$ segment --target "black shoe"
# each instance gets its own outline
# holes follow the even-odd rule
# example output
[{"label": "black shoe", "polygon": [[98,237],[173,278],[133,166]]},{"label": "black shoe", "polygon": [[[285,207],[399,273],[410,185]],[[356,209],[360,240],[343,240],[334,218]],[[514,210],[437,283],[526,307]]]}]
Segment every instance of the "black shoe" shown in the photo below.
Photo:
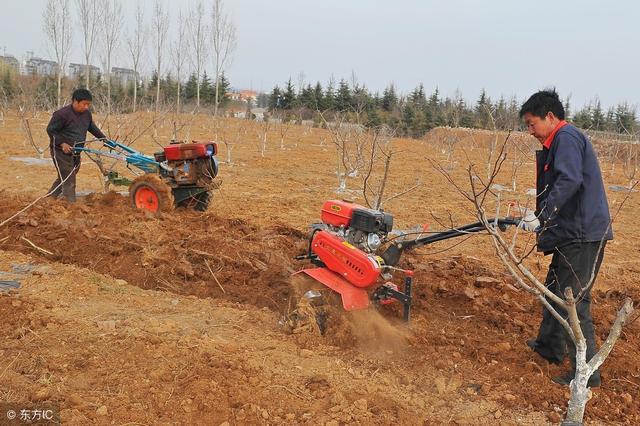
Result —
[{"label": "black shoe", "polygon": [[564,359],[559,359],[559,358],[548,353],[544,346],[540,345],[537,340],[531,339],[526,341],[527,346],[543,358],[548,362],[552,364],[556,364],[558,365],[562,363]]},{"label": "black shoe", "polygon": [[[552,377],[552,381],[560,385],[569,386],[575,375],[575,373],[568,373],[562,376]],[[587,387],[592,388],[596,387],[600,387],[601,383],[601,377],[599,371],[596,371],[589,379],[587,383]]]}]

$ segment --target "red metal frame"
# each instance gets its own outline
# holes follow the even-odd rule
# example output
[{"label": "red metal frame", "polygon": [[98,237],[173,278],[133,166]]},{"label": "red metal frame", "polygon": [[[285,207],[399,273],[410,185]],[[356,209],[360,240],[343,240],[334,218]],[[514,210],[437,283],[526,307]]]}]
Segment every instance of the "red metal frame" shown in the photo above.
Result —
[{"label": "red metal frame", "polygon": [[326,268],[311,268],[300,271],[304,273],[333,290],[341,295],[343,306],[346,311],[366,309],[370,306],[370,301],[368,292],[364,289],[355,287],[335,273]]}]

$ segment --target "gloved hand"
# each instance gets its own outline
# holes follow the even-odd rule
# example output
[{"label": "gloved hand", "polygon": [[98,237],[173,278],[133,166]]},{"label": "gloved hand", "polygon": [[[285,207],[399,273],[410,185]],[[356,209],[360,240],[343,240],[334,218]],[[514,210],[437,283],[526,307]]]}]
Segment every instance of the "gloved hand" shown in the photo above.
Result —
[{"label": "gloved hand", "polygon": [[536,217],[535,212],[530,210],[526,210],[526,212],[524,216],[518,225],[518,227],[526,231],[531,232],[538,232],[540,228],[540,220]]}]

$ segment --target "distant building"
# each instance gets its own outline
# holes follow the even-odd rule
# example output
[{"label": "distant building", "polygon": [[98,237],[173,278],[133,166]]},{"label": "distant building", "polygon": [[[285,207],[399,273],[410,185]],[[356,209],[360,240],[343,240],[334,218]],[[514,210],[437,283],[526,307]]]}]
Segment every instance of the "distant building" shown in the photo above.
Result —
[{"label": "distant building", "polygon": [[111,75],[112,79],[117,81],[123,86],[128,86],[135,82],[139,82],[139,74],[132,69],[124,68],[112,67],[111,71]]},{"label": "distant building", "polygon": [[14,56],[10,55],[3,55],[5,56],[0,55],[0,63],[4,64],[8,66],[13,69],[14,69],[15,72],[19,72],[20,65],[19,62]]},{"label": "distant building", "polygon": [[226,94],[227,97],[235,101],[250,102],[255,105],[257,101],[258,94],[259,93],[251,90],[234,90],[231,92]]},{"label": "distant building", "polygon": [[[68,72],[70,77],[76,79],[80,79],[84,78],[85,72],[85,64],[71,63],[68,68]],[[101,74],[101,71],[99,67],[90,64],[89,68],[89,72],[90,78],[99,78]]]},{"label": "distant building", "polygon": [[239,92],[234,90],[225,94],[226,97],[234,101],[239,101],[240,99],[240,94]]},{"label": "distant building", "polygon": [[257,101],[258,93],[258,92],[250,90],[241,90],[240,93],[240,100],[253,103],[255,105]]},{"label": "distant building", "polygon": [[47,60],[33,56],[28,58],[24,63],[23,69],[23,73],[29,75],[52,76],[56,75],[58,67],[58,63],[54,61]]}]

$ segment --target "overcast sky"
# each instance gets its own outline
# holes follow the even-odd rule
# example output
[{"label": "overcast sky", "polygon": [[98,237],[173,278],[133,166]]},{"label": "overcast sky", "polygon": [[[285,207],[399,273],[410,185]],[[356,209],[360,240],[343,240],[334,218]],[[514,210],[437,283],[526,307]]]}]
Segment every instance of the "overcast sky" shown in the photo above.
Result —
[{"label": "overcast sky", "polygon": [[[571,94],[572,109],[580,107],[597,95],[605,107],[625,101],[635,105],[640,104],[640,2],[632,0],[605,1],[587,0],[536,0],[528,2],[509,0],[386,0],[226,0],[226,7],[237,27],[238,45],[226,74],[234,87],[268,91],[276,84],[283,85],[290,76],[296,82],[302,72],[306,82],[327,81],[330,77],[350,79],[353,71],[360,83],[375,91],[381,91],[392,81],[401,92],[408,92],[421,82],[429,93],[437,86],[443,95],[452,95],[458,88],[467,99],[475,101],[483,87],[492,98],[515,95],[521,100],[537,89],[555,85],[563,99]],[[42,57],[51,58],[42,30],[42,13],[46,0],[0,0],[0,49],[19,58],[29,49]],[[174,32],[179,8],[186,10],[192,1],[162,1],[169,8]],[[72,61],[81,63],[80,34],[76,31]],[[129,59],[122,53],[115,62],[116,66],[130,67]],[[123,2],[128,16],[135,7],[135,0]],[[149,18],[154,0],[142,0]],[[150,54],[144,71],[151,72],[153,61]],[[93,62],[98,66],[101,60],[95,55]],[[132,26],[133,20],[129,17],[125,23]]]}]

